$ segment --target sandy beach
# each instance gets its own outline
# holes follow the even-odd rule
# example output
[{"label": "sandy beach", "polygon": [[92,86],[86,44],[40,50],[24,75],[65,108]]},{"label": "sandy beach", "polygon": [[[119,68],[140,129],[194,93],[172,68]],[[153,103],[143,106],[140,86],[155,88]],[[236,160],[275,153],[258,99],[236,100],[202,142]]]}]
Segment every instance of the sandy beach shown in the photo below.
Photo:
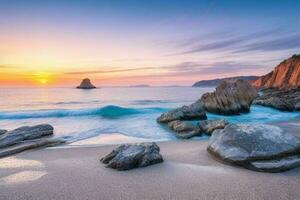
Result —
[{"label": "sandy beach", "polygon": [[206,151],[207,141],[188,140],[184,141],[160,142],[161,152],[165,161],[161,164],[154,165],[149,167],[125,171],[116,171],[105,167],[99,162],[100,158],[112,150],[117,145],[111,145],[95,147],[65,148],[52,148],[27,151],[14,156],[1,159],[0,166],[0,199],[60,199],[76,199],[80,200],[87,199],[161,199],[243,199],[251,200],[264,199],[300,199],[300,168],[277,174],[255,172],[244,169],[222,164],[212,159]]}]

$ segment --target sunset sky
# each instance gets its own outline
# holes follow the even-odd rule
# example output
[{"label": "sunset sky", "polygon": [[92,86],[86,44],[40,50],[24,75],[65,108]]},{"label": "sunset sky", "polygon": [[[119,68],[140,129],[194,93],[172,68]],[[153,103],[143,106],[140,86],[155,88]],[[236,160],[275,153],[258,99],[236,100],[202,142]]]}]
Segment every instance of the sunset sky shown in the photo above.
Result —
[{"label": "sunset sky", "polygon": [[154,85],[190,85],[199,80],[240,75],[261,75],[270,71],[282,60],[292,55],[300,52],[300,1],[282,0],[239,1],[235,0],[191,0],[187,1],[165,0],[109,0],[105,1],[87,0],[38,0],[0,0],[0,86],[39,86],[43,85],[52,86],[74,86],[79,83],[82,78],[90,77],[97,86],[108,86],[145,84]]}]

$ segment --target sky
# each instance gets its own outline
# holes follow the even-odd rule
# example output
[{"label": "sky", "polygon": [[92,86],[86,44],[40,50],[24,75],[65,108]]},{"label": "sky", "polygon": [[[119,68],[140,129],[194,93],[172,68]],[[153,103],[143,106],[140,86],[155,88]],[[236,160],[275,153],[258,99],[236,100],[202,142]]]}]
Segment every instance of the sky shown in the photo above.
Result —
[{"label": "sky", "polygon": [[300,52],[300,1],[296,0],[197,0],[105,0],[0,0],[0,86],[75,86],[84,78],[88,77],[98,86],[121,86],[145,84],[156,86],[173,85],[190,85],[199,80],[245,75],[262,75],[269,72],[284,59]]}]

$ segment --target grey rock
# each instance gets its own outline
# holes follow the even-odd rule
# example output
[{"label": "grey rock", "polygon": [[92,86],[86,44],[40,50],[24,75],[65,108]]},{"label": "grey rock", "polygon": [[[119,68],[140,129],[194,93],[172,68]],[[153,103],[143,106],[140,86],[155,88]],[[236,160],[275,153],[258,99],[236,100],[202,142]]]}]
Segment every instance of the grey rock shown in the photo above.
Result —
[{"label": "grey rock", "polygon": [[299,111],[300,109],[300,89],[281,90],[275,89],[264,89],[266,90],[262,90],[262,95],[258,97],[254,100],[253,104],[265,106],[274,108],[279,110],[286,111]]},{"label": "grey rock", "polygon": [[1,129],[0,130],[0,135],[1,135],[7,132],[7,130]]},{"label": "grey rock", "polygon": [[188,106],[183,106],[179,108],[172,110],[162,114],[161,116],[157,118],[157,122],[162,123],[166,123],[177,120],[196,120],[207,119],[206,113],[205,112],[201,104],[197,103],[194,103]]},{"label": "grey rock", "polygon": [[40,124],[42,125],[32,126],[24,126],[7,132],[1,135],[0,136],[0,148],[1,148],[17,144],[24,141],[28,140],[37,139],[46,136],[53,135],[53,128],[51,125],[47,124]]},{"label": "grey rock", "polygon": [[211,135],[212,134],[214,130],[219,129],[224,129],[227,124],[228,126],[229,122],[223,119],[219,120],[204,120],[199,122],[198,125],[201,131],[209,135]]},{"label": "grey rock", "polygon": [[252,102],[257,96],[257,90],[253,87],[246,81],[242,80],[238,80],[232,83],[224,81],[218,86],[214,92],[210,93],[205,93],[198,102],[203,105],[203,108],[208,112],[219,114],[230,115],[234,115],[242,113],[246,113],[249,112]]},{"label": "grey rock", "polygon": [[279,172],[280,172],[295,168],[299,166],[300,166],[300,157],[299,155],[297,156],[292,156],[286,157],[279,159],[255,161],[250,163],[250,168],[252,167],[256,170],[260,171]]},{"label": "grey rock", "polygon": [[253,170],[273,172],[282,171],[299,166],[298,158],[292,156],[298,156],[300,151],[300,140],[295,136],[282,130],[278,127],[270,125],[257,124],[253,125],[239,124],[229,124],[223,129],[215,130],[209,141],[208,152],[225,162],[242,166]]},{"label": "grey rock", "polygon": [[183,139],[187,139],[196,136],[201,135],[201,131],[199,127],[190,123],[178,120],[176,120],[168,123],[168,127],[175,132],[176,137]]},{"label": "grey rock", "polygon": [[107,167],[119,170],[127,170],[139,167],[144,167],[155,164],[163,162],[163,159],[159,152],[160,152],[160,149],[157,144],[153,142],[153,143],[130,144],[128,144],[122,145],[117,148],[107,155],[99,160],[103,163],[107,165],[105,166]]},{"label": "grey rock", "polygon": [[77,86],[77,89],[95,89],[96,87],[91,83],[90,79],[86,78],[85,79],[84,78],[79,86]]},{"label": "grey rock", "polygon": [[0,157],[10,156],[11,155],[22,152],[23,151],[36,148],[48,146],[52,146],[64,143],[65,141],[62,139],[46,138],[48,139],[31,140],[20,143],[9,147],[3,148],[0,149]]}]

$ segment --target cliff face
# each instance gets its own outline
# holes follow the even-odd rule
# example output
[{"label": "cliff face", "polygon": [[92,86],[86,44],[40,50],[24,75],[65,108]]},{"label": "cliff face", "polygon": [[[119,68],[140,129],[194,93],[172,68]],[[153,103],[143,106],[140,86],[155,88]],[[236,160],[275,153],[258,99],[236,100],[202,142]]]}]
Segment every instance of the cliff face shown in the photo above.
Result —
[{"label": "cliff face", "polygon": [[300,55],[295,55],[290,58],[286,60],[281,63],[271,72],[261,77],[255,81],[252,82],[252,85],[258,88],[268,88],[287,89],[291,89],[300,88]]}]

